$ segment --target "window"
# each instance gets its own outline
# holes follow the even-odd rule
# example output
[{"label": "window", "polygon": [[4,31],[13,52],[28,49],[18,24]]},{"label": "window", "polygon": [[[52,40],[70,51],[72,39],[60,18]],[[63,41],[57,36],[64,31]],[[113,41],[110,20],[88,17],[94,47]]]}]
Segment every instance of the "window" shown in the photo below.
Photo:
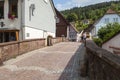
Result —
[{"label": "window", "polygon": [[109,23],[109,18],[105,18],[105,23]]},{"label": "window", "polygon": [[3,18],[4,18],[4,1],[0,1],[0,19]]},{"label": "window", "polygon": [[118,22],[118,18],[113,18],[114,22]]},{"label": "window", "polygon": [[116,22],[118,22],[118,18],[116,18]]},{"label": "window", "polygon": [[18,0],[9,0],[9,16],[13,16],[18,17]]},{"label": "window", "polygon": [[30,33],[27,33],[27,37],[30,37]]},{"label": "window", "polygon": [[60,21],[60,20],[57,16],[56,18],[56,23],[59,23]]}]

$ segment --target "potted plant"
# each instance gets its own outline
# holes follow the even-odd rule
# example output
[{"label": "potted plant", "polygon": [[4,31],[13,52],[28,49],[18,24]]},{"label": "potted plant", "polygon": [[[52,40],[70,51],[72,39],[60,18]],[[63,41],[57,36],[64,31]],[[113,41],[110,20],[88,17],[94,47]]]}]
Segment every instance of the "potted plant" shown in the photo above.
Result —
[{"label": "potted plant", "polygon": [[16,19],[15,18],[15,14],[13,12],[12,14],[8,14],[8,18],[12,20]]}]

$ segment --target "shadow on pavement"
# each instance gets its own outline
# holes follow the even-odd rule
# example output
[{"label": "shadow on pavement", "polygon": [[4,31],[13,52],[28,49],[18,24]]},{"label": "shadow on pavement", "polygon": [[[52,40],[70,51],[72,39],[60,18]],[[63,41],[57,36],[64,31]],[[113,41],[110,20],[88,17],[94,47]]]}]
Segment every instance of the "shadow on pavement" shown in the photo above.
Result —
[{"label": "shadow on pavement", "polygon": [[77,50],[68,63],[66,67],[61,75],[58,80],[87,80],[85,79],[84,78],[80,77],[80,64],[83,62],[84,58],[85,51],[84,44],[81,44]]}]

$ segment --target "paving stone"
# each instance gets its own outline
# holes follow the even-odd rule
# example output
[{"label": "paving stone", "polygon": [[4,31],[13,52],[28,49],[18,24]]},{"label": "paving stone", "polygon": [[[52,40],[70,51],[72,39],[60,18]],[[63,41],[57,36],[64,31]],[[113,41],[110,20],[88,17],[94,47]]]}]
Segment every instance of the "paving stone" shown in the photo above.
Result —
[{"label": "paving stone", "polygon": [[54,46],[47,47],[37,50],[21,55],[14,59],[12,59],[8,61],[4,62],[4,65],[0,67],[0,80],[86,80],[86,78],[84,78],[80,77],[80,69],[79,71],[81,61],[83,60],[84,52],[84,45],[80,43],[74,42],[62,42],[64,43],[59,43],[54,45]]}]

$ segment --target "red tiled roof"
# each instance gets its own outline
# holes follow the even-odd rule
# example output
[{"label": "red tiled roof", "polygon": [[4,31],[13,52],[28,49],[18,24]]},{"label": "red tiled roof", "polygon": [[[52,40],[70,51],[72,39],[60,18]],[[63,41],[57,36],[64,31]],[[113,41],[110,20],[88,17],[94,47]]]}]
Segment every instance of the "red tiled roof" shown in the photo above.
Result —
[{"label": "red tiled roof", "polygon": [[106,13],[107,14],[116,14],[116,12],[111,9],[108,9]]}]

